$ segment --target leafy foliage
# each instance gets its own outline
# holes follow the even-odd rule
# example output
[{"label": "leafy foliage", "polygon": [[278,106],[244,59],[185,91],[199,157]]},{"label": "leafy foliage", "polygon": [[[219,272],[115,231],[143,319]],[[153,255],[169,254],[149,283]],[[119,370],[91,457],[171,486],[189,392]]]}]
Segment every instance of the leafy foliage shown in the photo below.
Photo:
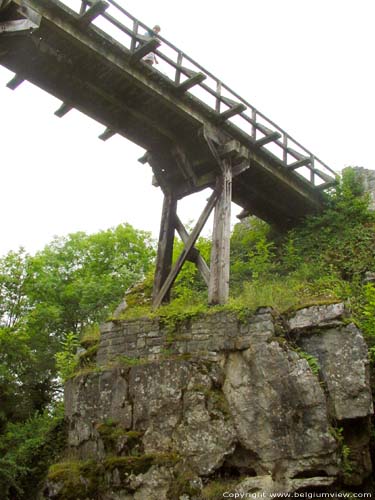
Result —
[{"label": "leafy foliage", "polygon": [[18,500],[26,498],[35,498],[41,482],[44,478],[48,469],[49,463],[58,457],[65,445],[65,437],[62,408],[60,404],[52,415],[49,411],[34,415],[25,422],[13,423],[8,423],[6,431],[0,437],[0,490],[2,494],[1,498],[5,500]]}]

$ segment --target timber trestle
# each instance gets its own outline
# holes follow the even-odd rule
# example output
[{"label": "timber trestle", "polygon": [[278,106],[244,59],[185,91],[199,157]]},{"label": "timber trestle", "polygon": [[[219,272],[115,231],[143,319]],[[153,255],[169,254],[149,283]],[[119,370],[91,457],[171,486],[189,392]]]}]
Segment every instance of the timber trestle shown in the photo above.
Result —
[{"label": "timber trestle", "polygon": [[[150,39],[141,32],[149,28],[129,13],[114,0],[77,0],[77,10],[73,10],[59,0],[0,0],[0,64],[16,74],[7,85],[13,91],[26,80],[60,99],[61,104],[54,114],[61,119],[74,108],[103,124],[104,129],[99,138],[105,142],[118,133],[146,150],[140,161],[151,166],[157,186],[164,192],[164,199],[153,298],[155,308],[168,298],[170,289],[186,259],[195,261],[209,290],[209,303],[222,304],[227,300],[229,289],[229,249],[231,200],[242,208],[240,218],[252,213],[280,229],[294,227],[303,217],[321,210],[325,200],[324,191],[335,183],[335,172],[273,122],[198,63],[158,34]],[[177,216],[177,200],[206,188],[212,188],[212,195],[190,235]],[[212,254],[209,268],[194,246],[205,223],[214,209]],[[175,230],[180,236],[185,246],[176,263],[172,267],[172,253]],[[149,66],[142,59],[153,51],[161,63],[156,67]]]}]

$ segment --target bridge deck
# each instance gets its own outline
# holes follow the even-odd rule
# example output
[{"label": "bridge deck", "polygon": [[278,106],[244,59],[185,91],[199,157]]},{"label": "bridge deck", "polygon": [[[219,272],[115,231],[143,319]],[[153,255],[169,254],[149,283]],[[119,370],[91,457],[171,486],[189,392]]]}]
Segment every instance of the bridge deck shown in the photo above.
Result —
[{"label": "bridge deck", "polygon": [[[174,47],[162,38],[163,46],[155,50],[162,60],[173,67],[173,79],[138,59],[139,27],[144,25],[127,14],[133,24],[131,29],[105,12],[107,5],[101,0],[86,13],[76,13],[57,0],[14,0],[0,15],[0,63],[18,75],[9,85],[14,88],[23,80],[27,80],[60,99],[65,103],[57,113],[61,117],[71,108],[75,108],[106,126],[103,140],[117,133],[148,150],[147,160],[152,167],[158,182],[164,190],[172,190],[179,198],[214,184],[219,168],[205,137],[209,137],[218,146],[220,154],[232,157],[233,173],[233,201],[247,212],[254,214],[279,227],[291,226],[304,216],[320,208],[324,199],[323,189],[334,181],[333,172],[274,124],[243,100],[226,97],[221,82],[215,81],[216,89],[209,88],[203,81],[204,76],[213,77],[198,66],[196,71],[183,67],[183,61],[193,61],[176,48],[177,63],[164,55],[162,48]],[[119,28],[129,39],[129,47],[110,36],[91,22],[98,15],[105,17]],[[9,29],[9,21],[23,17],[36,23],[33,29]],[[194,95],[193,91],[197,86],[215,97],[215,103],[213,107]],[[250,132],[238,124],[239,118],[251,128]],[[26,5],[22,16],[16,11],[21,4]]]}]

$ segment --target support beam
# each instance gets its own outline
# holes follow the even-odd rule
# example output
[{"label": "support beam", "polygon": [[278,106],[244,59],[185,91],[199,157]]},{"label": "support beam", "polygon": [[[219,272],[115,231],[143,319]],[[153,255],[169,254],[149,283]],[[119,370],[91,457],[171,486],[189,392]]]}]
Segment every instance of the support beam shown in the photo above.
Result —
[{"label": "support beam", "polygon": [[14,90],[26,80],[21,76],[17,74],[5,85],[9,88],[9,89]]},{"label": "support beam", "polygon": [[[198,72],[189,71],[189,75],[188,79],[181,83],[176,87],[176,91],[181,94],[185,93],[187,91],[194,86],[204,81],[207,77],[202,73]],[[187,72],[187,71],[184,67],[184,71]]]},{"label": "support beam", "polygon": [[218,181],[220,184],[220,196],[216,205],[215,210],[212,241],[211,260],[211,267],[209,289],[208,300],[210,305],[219,304],[225,304],[229,297],[229,286],[230,244],[230,223],[231,209],[232,187],[232,180],[231,165],[229,160],[222,160],[222,174]]},{"label": "support beam", "polygon": [[58,117],[60,118],[64,116],[70,111],[74,108],[70,105],[66,103],[63,103],[58,110],[56,110],[54,114]]},{"label": "support beam", "polygon": [[131,65],[139,61],[145,56],[151,52],[155,51],[160,45],[160,43],[156,38],[152,38],[152,39],[148,41],[135,50],[131,56],[130,61]]},{"label": "support beam", "polygon": [[[192,260],[196,265],[201,275],[207,286],[209,285],[210,273],[209,267],[204,259],[201,255],[199,251],[195,247],[191,250],[195,251]],[[176,229],[184,244],[188,243],[187,242],[189,237],[188,233],[177,215],[176,218]]]},{"label": "support beam", "polygon": [[278,132],[275,131],[270,134],[257,140],[256,139],[255,145],[256,147],[260,147],[265,145],[278,139],[281,138],[281,134]]},{"label": "support beam", "polygon": [[89,25],[94,19],[100,15],[105,12],[105,10],[109,7],[108,3],[102,0],[97,0],[96,2],[92,2],[90,6],[87,10],[84,10],[79,19],[78,23],[81,27],[85,27]]},{"label": "support beam", "polygon": [[245,105],[241,103],[237,103],[224,112],[220,113],[219,118],[220,122],[223,122],[236,115],[241,113],[247,109]]},{"label": "support beam", "polygon": [[[170,273],[160,289],[159,293],[153,295],[153,307],[155,308],[159,307],[164,299],[167,295],[176,278],[195,243],[201,231],[213,209],[218,199],[218,192],[214,190],[209,199],[206,206],[188,239],[182,252]],[[156,292],[156,287],[154,289]],[[160,284],[159,280],[158,284]]]},{"label": "support beam", "polygon": [[105,141],[112,137],[116,134],[116,131],[112,129],[107,127],[102,134],[99,135],[98,138],[104,141]]},{"label": "support beam", "polygon": [[292,164],[287,165],[286,168],[289,170],[294,170],[299,168],[303,166],[307,166],[307,165],[311,164],[311,160],[309,157],[305,157],[292,163]]}]

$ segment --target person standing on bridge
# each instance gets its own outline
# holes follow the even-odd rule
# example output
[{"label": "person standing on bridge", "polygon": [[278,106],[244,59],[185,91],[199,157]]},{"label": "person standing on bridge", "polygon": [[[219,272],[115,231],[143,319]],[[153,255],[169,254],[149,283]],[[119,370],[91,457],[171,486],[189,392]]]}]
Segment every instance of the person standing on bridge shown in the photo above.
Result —
[{"label": "person standing on bridge", "polygon": [[[152,30],[146,30],[146,31],[143,36],[145,42],[146,42],[157,36],[161,29],[159,25],[155,25]],[[158,65],[158,61],[154,52],[150,52],[150,53],[146,55],[143,59],[144,62],[152,66],[154,63]]]}]

